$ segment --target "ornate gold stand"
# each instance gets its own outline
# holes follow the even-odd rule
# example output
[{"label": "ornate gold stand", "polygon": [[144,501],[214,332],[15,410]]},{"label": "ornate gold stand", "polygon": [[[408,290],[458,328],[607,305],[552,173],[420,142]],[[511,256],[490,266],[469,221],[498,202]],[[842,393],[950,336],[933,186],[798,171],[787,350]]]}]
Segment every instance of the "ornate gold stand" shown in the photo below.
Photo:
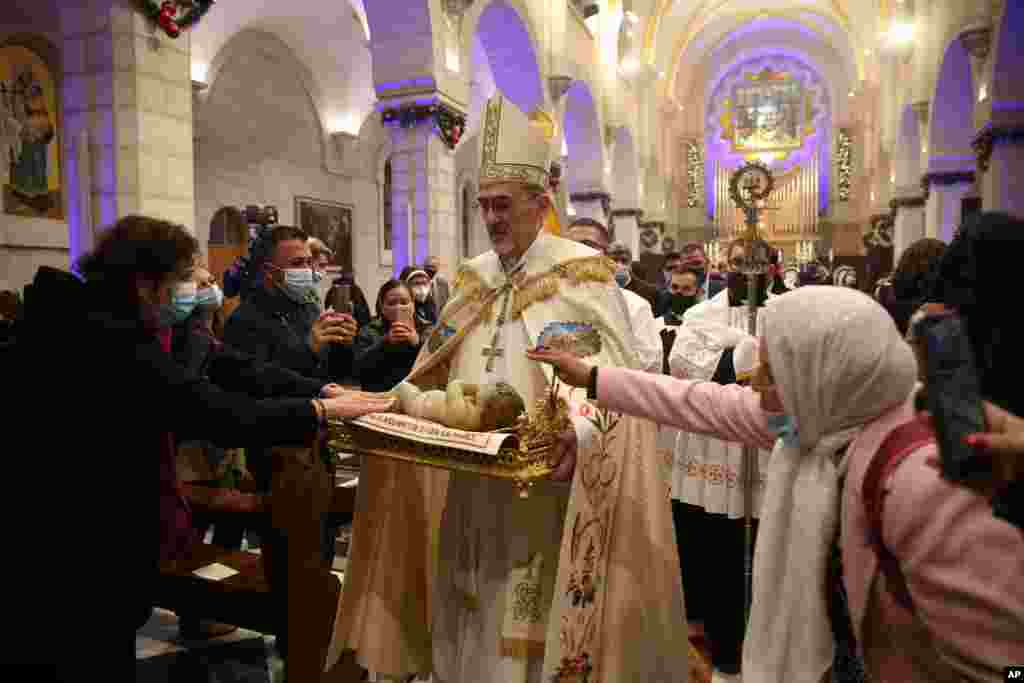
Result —
[{"label": "ornate gold stand", "polygon": [[555,403],[547,398],[538,401],[530,417],[523,416],[515,428],[508,430],[511,435],[495,456],[457,448],[427,444],[399,436],[378,432],[347,421],[333,421],[329,428],[328,448],[334,453],[349,453],[365,456],[387,458],[404,462],[514,481],[522,498],[527,497],[534,482],[548,478],[558,464],[552,460],[558,435],[571,426],[567,402],[559,397]]}]

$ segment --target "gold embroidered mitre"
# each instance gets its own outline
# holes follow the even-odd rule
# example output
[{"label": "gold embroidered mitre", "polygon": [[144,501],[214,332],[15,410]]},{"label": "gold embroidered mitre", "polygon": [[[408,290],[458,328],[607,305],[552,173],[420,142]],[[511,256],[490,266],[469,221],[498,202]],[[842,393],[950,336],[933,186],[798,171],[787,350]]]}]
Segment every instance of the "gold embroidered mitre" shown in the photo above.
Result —
[{"label": "gold embroidered mitre", "polygon": [[481,141],[479,185],[514,182],[534,184],[546,189],[549,187],[549,178],[552,142],[557,132],[555,121],[549,114],[539,110],[528,116],[499,93],[487,102]]}]

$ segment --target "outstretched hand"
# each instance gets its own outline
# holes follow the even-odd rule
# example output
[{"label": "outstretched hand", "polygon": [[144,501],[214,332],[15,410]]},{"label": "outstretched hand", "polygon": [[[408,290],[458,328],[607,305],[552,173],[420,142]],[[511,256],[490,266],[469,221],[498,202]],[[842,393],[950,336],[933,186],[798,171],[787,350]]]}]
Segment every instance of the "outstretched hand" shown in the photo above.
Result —
[{"label": "outstretched hand", "polygon": [[390,412],[396,404],[397,398],[380,395],[368,395],[364,392],[353,392],[323,400],[323,404],[330,419],[349,419],[373,413]]},{"label": "outstretched hand", "polygon": [[573,387],[587,387],[592,366],[568,352],[539,347],[535,349],[526,351],[526,356],[532,360],[552,365],[556,375],[561,381]]}]

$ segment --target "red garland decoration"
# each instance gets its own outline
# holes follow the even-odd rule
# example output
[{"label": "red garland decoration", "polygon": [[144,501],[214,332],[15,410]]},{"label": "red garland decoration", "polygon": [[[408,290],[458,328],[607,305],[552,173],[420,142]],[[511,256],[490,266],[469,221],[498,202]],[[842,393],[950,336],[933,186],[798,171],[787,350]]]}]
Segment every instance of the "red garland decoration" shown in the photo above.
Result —
[{"label": "red garland decoration", "polygon": [[[141,0],[139,7],[140,11],[161,28],[171,38],[178,38],[182,31],[187,29],[198,23],[214,4],[214,0],[164,0],[159,4],[153,0]],[[186,12],[179,17],[179,8],[184,8]]]}]

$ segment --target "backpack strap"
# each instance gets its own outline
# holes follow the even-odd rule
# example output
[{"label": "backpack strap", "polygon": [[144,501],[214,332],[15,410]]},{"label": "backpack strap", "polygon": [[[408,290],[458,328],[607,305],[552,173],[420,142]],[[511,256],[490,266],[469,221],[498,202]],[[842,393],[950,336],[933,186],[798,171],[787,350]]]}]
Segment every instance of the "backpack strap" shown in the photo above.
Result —
[{"label": "backpack strap", "polygon": [[897,559],[885,546],[883,540],[883,516],[886,491],[885,484],[905,458],[927,444],[935,442],[935,436],[930,427],[920,420],[914,419],[896,428],[888,435],[871,461],[865,476],[862,493],[868,522],[868,541],[873,547],[879,562],[879,568],[886,578],[887,586],[899,604],[913,612],[911,597]]}]

